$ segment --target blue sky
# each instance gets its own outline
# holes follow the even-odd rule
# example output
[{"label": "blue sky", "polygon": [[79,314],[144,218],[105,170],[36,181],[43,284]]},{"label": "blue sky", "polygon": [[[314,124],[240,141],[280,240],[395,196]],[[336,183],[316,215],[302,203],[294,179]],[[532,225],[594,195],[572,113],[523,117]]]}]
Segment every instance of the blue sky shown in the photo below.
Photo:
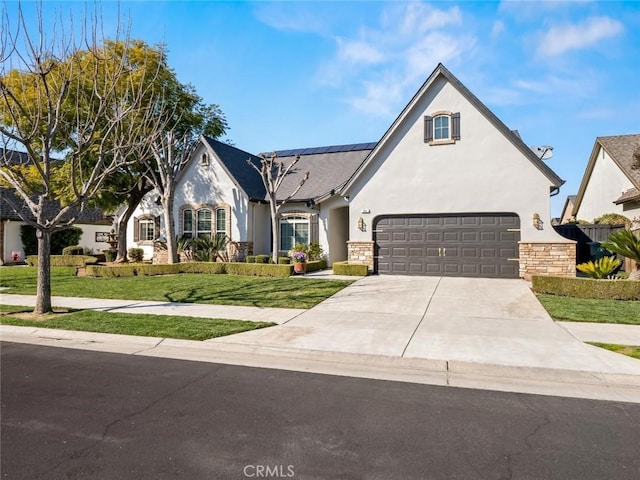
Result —
[{"label": "blue sky", "polygon": [[[166,43],[170,62],[182,82],[193,84],[207,103],[219,103],[230,125],[227,137],[238,147],[254,153],[270,150],[377,141],[440,61],[509,127],[518,130],[528,145],[553,145],[554,153],[548,164],[567,182],[552,203],[552,215],[558,216],[567,195],[576,193],[596,136],[640,133],[640,2],[551,1],[457,2],[284,2],[144,1],[102,2],[106,32],[116,24],[119,10],[131,22],[131,35],[151,43]],[[44,8],[49,12],[81,12],[86,3],[45,1]],[[23,1],[24,10],[30,17],[36,4]],[[17,3],[7,3],[8,15],[15,14]],[[452,190],[465,187],[452,184]]]}]

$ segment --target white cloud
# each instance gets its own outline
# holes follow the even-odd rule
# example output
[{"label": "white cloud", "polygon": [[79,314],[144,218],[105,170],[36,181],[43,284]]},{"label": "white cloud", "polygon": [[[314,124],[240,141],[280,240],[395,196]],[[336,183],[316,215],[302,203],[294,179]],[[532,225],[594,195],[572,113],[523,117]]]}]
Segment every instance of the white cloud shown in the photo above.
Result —
[{"label": "white cloud", "polygon": [[500,20],[495,20],[493,24],[491,32],[491,38],[497,38],[505,29],[505,23]]},{"label": "white cloud", "polygon": [[455,6],[447,10],[440,10],[428,4],[424,3],[413,2],[406,5],[406,9],[402,13],[403,18],[401,30],[405,34],[422,33],[434,29],[452,25],[460,25],[462,22],[462,15],[459,7]]},{"label": "white cloud", "polygon": [[352,41],[339,38],[337,39],[338,47],[338,55],[340,59],[348,63],[356,63],[371,64],[380,62],[383,58],[383,54],[378,49],[375,45],[361,40]]},{"label": "white cloud", "polygon": [[560,55],[568,51],[590,47],[602,39],[613,37],[623,32],[624,28],[621,22],[605,16],[603,17],[591,17],[579,24],[573,24],[557,25],[552,27],[545,33],[541,37],[537,50],[538,55],[544,57],[555,56]]}]

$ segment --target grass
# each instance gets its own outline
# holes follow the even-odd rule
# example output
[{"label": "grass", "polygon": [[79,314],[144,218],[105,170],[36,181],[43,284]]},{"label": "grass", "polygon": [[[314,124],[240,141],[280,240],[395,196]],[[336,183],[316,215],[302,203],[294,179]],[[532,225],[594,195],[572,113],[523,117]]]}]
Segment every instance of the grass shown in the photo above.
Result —
[{"label": "grass", "polygon": [[635,325],[640,325],[640,301],[631,301],[587,299],[540,294],[537,297],[553,319],[565,321],[607,323]]},{"label": "grass", "polygon": [[612,344],[601,343],[591,342],[587,342],[592,345],[609,350],[611,351],[629,356],[633,358],[640,359],[640,346],[632,346]]},{"label": "grass", "polygon": [[131,335],[193,340],[203,340],[276,325],[272,323],[234,320],[161,315],[129,314],[104,312],[87,310],[48,314],[36,319],[19,318],[13,315],[20,312],[31,312],[33,308],[0,305],[0,324],[31,327]]},{"label": "grass", "polygon": [[[107,278],[76,277],[74,267],[52,267],[51,272],[52,295],[135,300],[144,300],[266,307],[301,308],[311,308],[351,283],[353,281],[285,278],[280,279],[229,275],[211,275],[183,274],[170,276]],[[10,288],[5,293],[20,294],[36,294],[37,271],[36,267],[0,267],[0,285]]]}]

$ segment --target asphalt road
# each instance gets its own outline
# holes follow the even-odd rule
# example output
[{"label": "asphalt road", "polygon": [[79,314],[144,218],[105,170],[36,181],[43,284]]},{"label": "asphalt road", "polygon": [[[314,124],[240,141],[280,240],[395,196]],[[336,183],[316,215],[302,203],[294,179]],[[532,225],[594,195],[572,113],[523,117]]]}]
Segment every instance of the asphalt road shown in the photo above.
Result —
[{"label": "asphalt road", "polygon": [[247,479],[254,478],[333,479],[640,479],[640,405],[451,388],[142,357],[8,343],[1,343],[1,466],[3,479]]}]

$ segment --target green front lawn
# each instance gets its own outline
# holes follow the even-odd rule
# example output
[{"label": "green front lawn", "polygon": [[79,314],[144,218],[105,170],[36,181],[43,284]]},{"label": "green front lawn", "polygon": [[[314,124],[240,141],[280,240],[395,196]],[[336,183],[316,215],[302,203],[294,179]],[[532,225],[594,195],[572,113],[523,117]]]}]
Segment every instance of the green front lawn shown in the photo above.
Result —
[{"label": "green front lawn", "polygon": [[272,323],[243,321],[224,319],[211,319],[191,317],[160,315],[132,314],[115,313],[87,310],[48,314],[36,319],[25,319],[10,315],[19,312],[32,312],[31,307],[0,306],[0,324],[69,330],[167,338],[194,340],[203,340],[276,325]]},{"label": "green front lawn", "polygon": [[[352,281],[285,278],[280,279],[229,275],[184,274],[148,277],[100,278],[75,277],[75,268],[63,267],[52,267],[52,296],[75,296],[79,297],[161,301],[266,307],[303,308],[311,308],[353,282]],[[5,293],[20,294],[35,294],[37,269],[33,267],[0,267],[0,286],[10,287]]]},{"label": "green front lawn", "polygon": [[607,349],[614,352],[629,356],[633,358],[640,359],[640,346],[632,346],[612,344],[601,343],[591,342],[587,342],[593,345],[598,347]]},{"label": "green front lawn", "polygon": [[543,294],[539,294],[538,298],[553,319],[565,321],[605,323],[640,325],[640,301],[631,301],[588,299],[577,298]]}]

